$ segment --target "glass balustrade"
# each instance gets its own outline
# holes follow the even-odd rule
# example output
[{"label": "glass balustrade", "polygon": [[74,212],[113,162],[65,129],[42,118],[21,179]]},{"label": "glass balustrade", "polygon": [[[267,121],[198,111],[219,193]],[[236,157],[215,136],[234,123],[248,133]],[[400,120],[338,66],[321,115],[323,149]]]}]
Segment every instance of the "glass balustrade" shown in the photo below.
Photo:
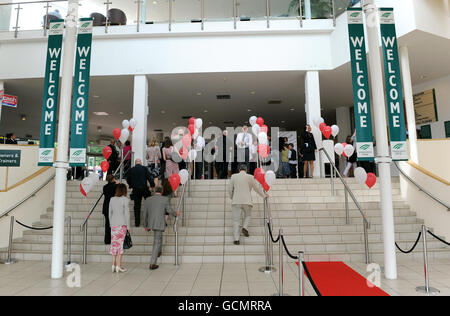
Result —
[{"label": "glass balustrade", "polygon": [[[140,14],[138,18],[138,0],[80,0],[79,17],[94,17],[94,27],[105,27],[108,20],[108,26],[137,25],[138,21],[142,24],[191,22],[189,23],[220,21],[231,21],[235,12],[237,20],[244,21],[261,20],[266,19],[268,14],[270,19],[288,19],[297,18],[300,14],[299,3],[302,3],[302,15],[304,19],[333,19],[333,14],[339,15],[343,13],[348,6],[356,4],[358,0],[240,0],[140,0]],[[49,2],[47,7],[47,2],[35,3],[8,4],[4,1],[11,1],[20,2],[15,0],[0,0],[0,31],[14,31],[17,23],[18,31],[37,30],[44,28],[46,15],[48,11],[48,21],[59,18],[64,18],[67,14],[67,1]]]}]

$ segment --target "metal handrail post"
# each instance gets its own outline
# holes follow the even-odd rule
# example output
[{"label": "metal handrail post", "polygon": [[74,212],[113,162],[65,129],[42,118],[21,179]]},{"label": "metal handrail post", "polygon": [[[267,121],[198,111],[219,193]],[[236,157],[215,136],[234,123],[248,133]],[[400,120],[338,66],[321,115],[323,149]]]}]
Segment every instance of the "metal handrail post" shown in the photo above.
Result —
[{"label": "metal handrail post", "polygon": [[172,13],[173,15],[172,8],[172,0],[168,0],[169,6],[169,31],[172,31]]},{"label": "metal handrail post", "polygon": [[283,276],[284,278],[284,273],[283,268],[284,270],[283,249],[283,245],[282,241],[283,231],[281,228],[279,231],[280,240],[279,243],[279,296],[283,296],[283,291],[284,281]]},{"label": "metal handrail post", "polygon": [[438,289],[430,287],[429,273],[428,268],[428,261],[427,240],[427,227],[424,225],[422,225],[422,229],[423,251],[424,264],[425,282],[425,286],[420,286],[416,288],[416,291],[419,292],[429,294],[436,294],[440,292]]},{"label": "metal handrail post", "polygon": [[67,265],[71,264],[71,244],[72,240],[71,225],[71,216],[68,216],[67,219],[67,239]]},{"label": "metal handrail post", "polygon": [[205,13],[204,0],[201,0],[201,29],[203,32],[204,28],[204,25]]},{"label": "metal handrail post", "polygon": [[364,233],[365,249],[366,264],[369,264],[370,262],[369,248],[368,239],[368,224],[367,222],[363,220]]},{"label": "metal handrail post", "polygon": [[110,9],[109,5],[112,4],[109,0],[105,0],[107,1],[104,3],[106,6],[106,14],[105,29],[105,33],[108,33],[109,19],[108,17],[109,7]]},{"label": "metal handrail post", "polygon": [[238,28],[237,27],[237,5],[236,0],[232,0],[233,10],[233,19],[234,29]]},{"label": "metal handrail post", "polygon": [[349,225],[350,223],[349,205],[348,200],[348,192],[346,187],[344,186],[345,197],[345,201],[346,217],[346,224]]},{"label": "metal handrail post", "polygon": [[335,4],[335,0],[331,0],[332,6],[332,10],[333,22],[333,26],[336,27],[336,19]]},{"label": "metal handrail post", "polygon": [[84,225],[83,242],[82,259],[82,264],[87,264],[87,244],[88,226],[88,222],[86,221]]},{"label": "metal handrail post", "polygon": [[266,14],[267,28],[270,28],[270,0],[266,0]]},{"label": "metal handrail post", "polygon": [[134,2],[137,3],[137,30],[138,34],[140,32],[141,16],[142,0],[138,0]]},{"label": "metal handrail post", "polygon": [[[269,264],[272,270],[273,262],[273,243],[270,237],[270,235],[268,239],[269,245]],[[268,221],[272,231],[273,231],[273,225],[271,219],[268,220]]]},{"label": "metal handrail post", "polygon": [[302,0],[299,0],[299,7],[300,23],[300,27],[303,28],[303,15]]},{"label": "metal handrail post", "polygon": [[51,3],[47,2],[45,7],[46,9],[46,13],[44,23],[43,30],[44,28],[44,37],[48,36],[47,35],[47,28],[48,20],[48,16],[50,5],[50,4]]},{"label": "metal handrail post", "polygon": [[20,2],[17,6],[16,11],[17,9],[16,24],[14,28],[15,29],[15,33],[14,37],[16,38],[18,37],[19,21],[19,17],[20,11],[22,8],[20,6]]},{"label": "metal handrail post", "polygon": [[13,264],[17,262],[17,260],[13,259],[12,258],[13,237],[14,229],[15,217],[11,215],[10,228],[9,238],[8,249],[7,257],[6,261],[1,261],[0,263],[7,265]]},{"label": "metal handrail post", "polygon": [[175,266],[178,266],[179,264],[179,256],[178,249],[179,251],[178,242],[178,216],[175,220],[174,226],[175,238]]},{"label": "metal handrail post", "polygon": [[331,186],[331,196],[335,196],[334,183],[334,168],[333,170],[332,166],[330,162],[330,170]]},{"label": "metal handrail post", "polygon": [[304,267],[303,269],[304,256],[303,252],[298,251],[298,264],[299,282],[299,296],[303,297],[304,295]]}]

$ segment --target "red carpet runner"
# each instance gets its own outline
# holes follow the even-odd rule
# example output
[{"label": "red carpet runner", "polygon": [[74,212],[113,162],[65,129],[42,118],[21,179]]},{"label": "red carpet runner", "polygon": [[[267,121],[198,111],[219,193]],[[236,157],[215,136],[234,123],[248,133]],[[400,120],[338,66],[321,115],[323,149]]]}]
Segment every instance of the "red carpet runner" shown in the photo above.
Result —
[{"label": "red carpet runner", "polygon": [[[307,266],[313,280],[323,296],[390,296],[378,287],[368,287],[366,279],[348,266],[342,262],[308,262]],[[306,276],[305,274],[305,282],[308,282]]]}]

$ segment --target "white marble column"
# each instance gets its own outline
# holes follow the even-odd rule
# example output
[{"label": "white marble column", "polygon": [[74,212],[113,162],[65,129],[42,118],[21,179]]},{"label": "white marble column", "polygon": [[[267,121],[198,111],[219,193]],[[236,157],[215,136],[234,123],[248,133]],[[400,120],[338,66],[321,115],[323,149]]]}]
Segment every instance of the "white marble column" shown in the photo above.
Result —
[{"label": "white marble column", "polygon": [[[320,89],[319,72],[317,71],[307,71],[305,78],[305,108],[307,121],[309,125],[311,125],[313,134],[318,148],[322,148],[322,136],[320,131],[315,127],[314,128],[313,119],[316,117],[321,117]],[[316,160],[314,166],[314,177],[321,177],[324,173],[324,163],[322,162],[318,151],[316,154]]]},{"label": "white marble column", "polygon": [[405,105],[407,120],[408,130],[409,144],[410,156],[411,160],[417,164],[419,164],[418,150],[417,145],[417,137],[415,115],[413,95],[411,76],[408,47],[404,46],[399,49],[400,57],[401,67],[403,86],[404,87]]},{"label": "white marble column", "polygon": [[133,109],[133,117],[137,122],[135,129],[132,134],[132,150],[134,153],[134,159],[141,159],[144,165],[147,164],[145,159],[146,155],[147,139],[147,117],[149,112],[148,101],[148,78],[144,75],[136,75],[134,78],[134,86]]}]

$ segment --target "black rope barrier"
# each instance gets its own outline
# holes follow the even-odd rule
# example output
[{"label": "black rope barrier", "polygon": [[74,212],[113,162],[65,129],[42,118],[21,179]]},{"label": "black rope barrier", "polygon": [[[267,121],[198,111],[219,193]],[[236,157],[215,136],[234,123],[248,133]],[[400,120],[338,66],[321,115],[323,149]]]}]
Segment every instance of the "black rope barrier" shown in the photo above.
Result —
[{"label": "black rope barrier", "polygon": [[281,235],[281,240],[286,251],[286,252],[291,259],[297,260],[299,259],[298,256],[294,256],[290,253],[285,241],[284,237],[285,236]]},{"label": "black rope barrier", "polygon": [[450,243],[447,242],[437,236],[431,232],[432,231],[427,230],[428,233],[435,238],[448,246],[450,246]]},{"label": "black rope barrier", "polygon": [[[322,295],[316,285],[312,278],[310,273],[305,262],[301,262],[301,264],[302,264],[307,277],[311,284],[313,288],[317,295],[318,296],[322,296]],[[299,263],[300,265],[300,262]]]},{"label": "black rope barrier", "polygon": [[408,254],[412,252],[416,247],[421,237],[422,233],[423,232],[419,232],[419,234],[415,243],[412,248],[408,251],[403,251],[405,250],[401,249],[397,243],[397,241],[395,244],[398,250],[405,254]]},{"label": "black rope barrier", "polygon": [[16,220],[16,223],[24,227],[32,230],[36,230],[40,231],[41,230],[46,230],[54,228],[52,227],[54,226],[48,227],[31,227],[20,222],[21,221]]},{"label": "black rope barrier", "polygon": [[272,231],[270,223],[267,223],[269,231],[269,234],[271,239],[273,243],[277,243],[280,239],[280,235],[278,236],[276,240],[273,237]]}]

